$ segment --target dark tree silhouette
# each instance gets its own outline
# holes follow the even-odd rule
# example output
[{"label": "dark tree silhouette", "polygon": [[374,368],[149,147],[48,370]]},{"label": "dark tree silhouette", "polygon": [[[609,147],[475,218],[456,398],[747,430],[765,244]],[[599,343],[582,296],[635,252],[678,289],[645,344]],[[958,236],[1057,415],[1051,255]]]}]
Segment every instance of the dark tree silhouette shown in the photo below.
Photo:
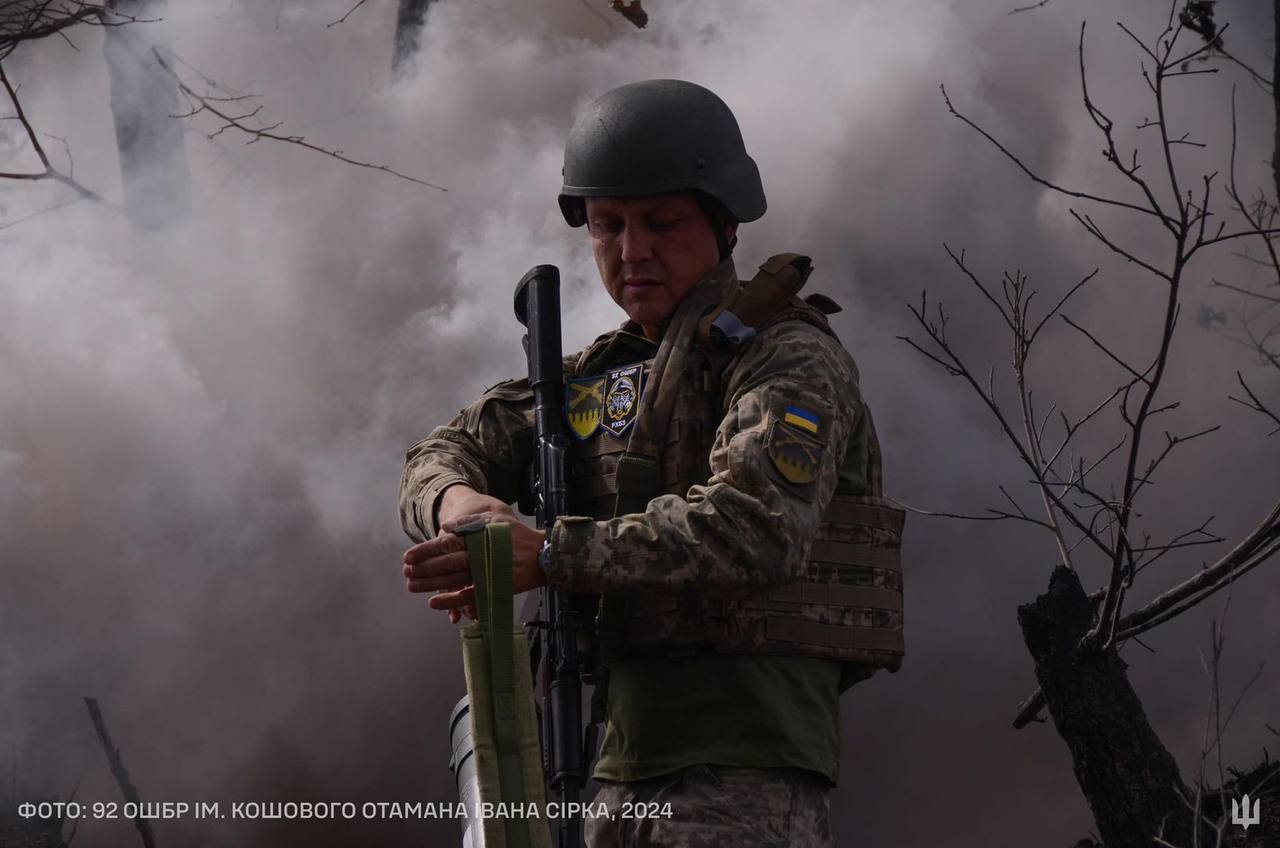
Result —
[{"label": "dark tree silhouette", "polygon": [[[1084,111],[1098,132],[1116,180],[1110,194],[1078,190],[1056,183],[1034,170],[992,134],[958,110],[943,89],[944,102],[952,114],[983,137],[1030,180],[1076,203],[1069,213],[1101,247],[1155,279],[1164,293],[1163,309],[1147,317],[1156,332],[1153,348],[1136,359],[1065,313],[1073,296],[1094,279],[1096,270],[1077,282],[1047,310],[1032,311],[1035,291],[1022,273],[1005,274],[997,286],[984,282],[963,253],[945,249],[974,291],[993,307],[1010,336],[1016,412],[1003,408],[992,375],[980,380],[947,333],[948,315],[924,293],[911,310],[925,339],[904,338],[913,348],[964,382],[980,397],[1028,472],[1038,509],[1025,508],[1016,495],[1000,488],[1008,505],[979,515],[935,513],[957,518],[1024,521],[1045,530],[1054,540],[1059,560],[1046,593],[1017,611],[1041,689],[1020,707],[1014,727],[1024,727],[1046,708],[1072,755],[1076,775],[1106,848],[1209,845],[1222,834],[1222,804],[1211,819],[1203,803],[1203,769],[1190,787],[1147,719],[1118,652],[1125,643],[1216,595],[1280,552],[1280,490],[1253,529],[1189,579],[1171,587],[1139,609],[1126,612],[1125,597],[1139,574],[1166,557],[1227,541],[1210,530],[1214,516],[1163,539],[1151,536],[1153,517],[1140,507],[1142,496],[1170,456],[1218,429],[1216,425],[1152,438],[1162,415],[1180,407],[1181,401],[1167,397],[1166,374],[1193,256],[1217,248],[1259,245],[1275,267],[1275,203],[1250,207],[1236,183],[1234,120],[1228,185],[1219,187],[1215,173],[1189,180],[1175,162],[1177,146],[1206,146],[1171,125],[1166,106],[1181,77],[1215,73],[1228,27],[1214,20],[1212,3],[1174,4],[1160,33],[1147,42],[1120,24],[1138,50],[1155,117],[1136,126],[1154,133],[1155,172],[1144,171],[1141,151],[1120,152],[1113,121],[1091,97],[1085,59],[1085,26],[1081,26],[1078,57]],[[1042,329],[1058,319],[1111,363],[1120,380],[1087,410],[1073,417],[1034,391],[1027,371]],[[1154,224],[1166,237],[1159,253],[1143,253],[1103,227],[1094,209],[1114,210]],[[1091,458],[1080,452],[1081,434],[1113,415],[1119,419],[1120,435],[1112,447]],[[1104,585],[1089,593],[1079,577],[1089,562],[1106,566]],[[1274,775],[1266,768],[1240,787],[1255,790]],[[1271,413],[1241,377],[1256,412]]]}]

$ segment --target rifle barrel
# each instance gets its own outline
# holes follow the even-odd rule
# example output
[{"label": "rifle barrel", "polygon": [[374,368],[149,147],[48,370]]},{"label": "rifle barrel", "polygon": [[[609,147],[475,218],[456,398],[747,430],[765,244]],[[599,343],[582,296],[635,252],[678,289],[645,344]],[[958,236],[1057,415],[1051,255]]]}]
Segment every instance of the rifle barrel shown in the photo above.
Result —
[{"label": "rifle barrel", "polygon": [[[540,264],[525,274],[515,289],[515,313],[528,332],[525,340],[530,384],[533,392],[537,458],[536,519],[538,527],[550,527],[568,510],[568,469],[558,267]],[[558,821],[557,840],[558,848],[579,848],[582,844],[582,819],[577,814],[580,790],[585,785],[581,689],[576,638],[581,626],[570,597],[548,586],[542,589],[547,625],[542,667],[544,770],[562,811],[576,811]]]}]

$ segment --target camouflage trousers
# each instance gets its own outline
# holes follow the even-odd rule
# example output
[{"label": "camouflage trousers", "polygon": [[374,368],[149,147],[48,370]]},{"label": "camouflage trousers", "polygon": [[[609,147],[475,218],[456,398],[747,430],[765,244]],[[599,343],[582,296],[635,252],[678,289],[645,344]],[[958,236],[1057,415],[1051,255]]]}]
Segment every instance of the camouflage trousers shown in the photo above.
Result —
[{"label": "camouflage trousers", "polygon": [[624,783],[604,782],[591,804],[606,804],[611,817],[588,818],[585,823],[586,845],[590,848],[769,848],[835,848],[830,829],[828,788],[825,781],[800,769],[766,769],[697,765],[661,777]]}]

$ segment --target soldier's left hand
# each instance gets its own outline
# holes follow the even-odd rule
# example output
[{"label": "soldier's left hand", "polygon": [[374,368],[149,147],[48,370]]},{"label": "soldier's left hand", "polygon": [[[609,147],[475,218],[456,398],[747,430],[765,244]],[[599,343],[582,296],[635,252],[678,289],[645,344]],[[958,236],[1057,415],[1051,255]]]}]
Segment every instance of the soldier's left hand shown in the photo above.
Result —
[{"label": "soldier's left hand", "polygon": [[404,553],[404,572],[409,592],[437,592],[429,600],[430,608],[448,611],[451,621],[458,621],[463,610],[470,618],[475,618],[475,592],[471,584],[470,569],[464,540],[452,531],[461,526],[477,521],[489,522],[502,521],[511,524],[513,556],[513,589],[518,594],[545,585],[545,578],[538,562],[538,557],[546,537],[545,532],[531,528],[521,522],[510,507],[481,513],[459,516],[442,524],[440,534],[430,540],[411,547]]}]

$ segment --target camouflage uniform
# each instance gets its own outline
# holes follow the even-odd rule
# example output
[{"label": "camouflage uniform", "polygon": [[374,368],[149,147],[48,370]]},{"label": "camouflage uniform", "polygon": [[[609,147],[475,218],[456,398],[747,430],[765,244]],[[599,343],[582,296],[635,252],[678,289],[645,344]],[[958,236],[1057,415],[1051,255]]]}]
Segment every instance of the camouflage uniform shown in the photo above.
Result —
[{"label": "camouflage uniform", "polygon": [[[679,846],[683,848],[723,848],[727,846],[773,846],[780,848],[829,848],[834,845],[829,822],[829,794],[824,783],[810,772],[792,769],[753,769],[701,764],[661,777],[621,784],[605,784],[592,801],[606,805],[610,817],[593,817],[585,822],[586,842],[593,848],[631,848],[635,846]],[[644,808],[646,815],[636,817],[635,810]]]},{"label": "camouflage uniform", "polygon": [[[730,653],[765,653],[844,660],[841,690],[883,666],[894,667],[901,640],[901,611],[826,604],[827,583],[838,569],[838,550],[860,550],[865,560],[841,570],[846,585],[830,591],[901,592],[895,557],[901,521],[895,527],[831,522],[838,491],[854,514],[879,498],[879,450],[869,413],[861,401],[855,365],[817,310],[794,298],[778,317],[726,359],[686,350],[659,385],[642,385],[652,404],[672,408],[660,443],[660,492],[640,510],[623,510],[615,478],[645,421],[628,421],[632,431],[599,433],[572,446],[573,515],[560,518],[550,532],[553,554],[547,582],[561,591],[604,596],[601,626],[612,634],[614,655],[695,644]],[[675,818],[588,823],[592,845],[830,844],[825,780],[802,772],[706,764],[648,780],[605,784],[598,797],[612,807],[628,800],[673,800]],[[535,441],[528,380],[499,383],[409,451],[399,499],[403,526],[415,540],[435,535],[435,507],[444,488],[460,482],[511,503]],[[637,325],[628,322],[565,361],[566,376],[595,375],[653,356]],[[689,334],[689,323],[739,285],[728,258],[690,292],[665,331]],[[739,839],[734,826],[754,836]]]}]

